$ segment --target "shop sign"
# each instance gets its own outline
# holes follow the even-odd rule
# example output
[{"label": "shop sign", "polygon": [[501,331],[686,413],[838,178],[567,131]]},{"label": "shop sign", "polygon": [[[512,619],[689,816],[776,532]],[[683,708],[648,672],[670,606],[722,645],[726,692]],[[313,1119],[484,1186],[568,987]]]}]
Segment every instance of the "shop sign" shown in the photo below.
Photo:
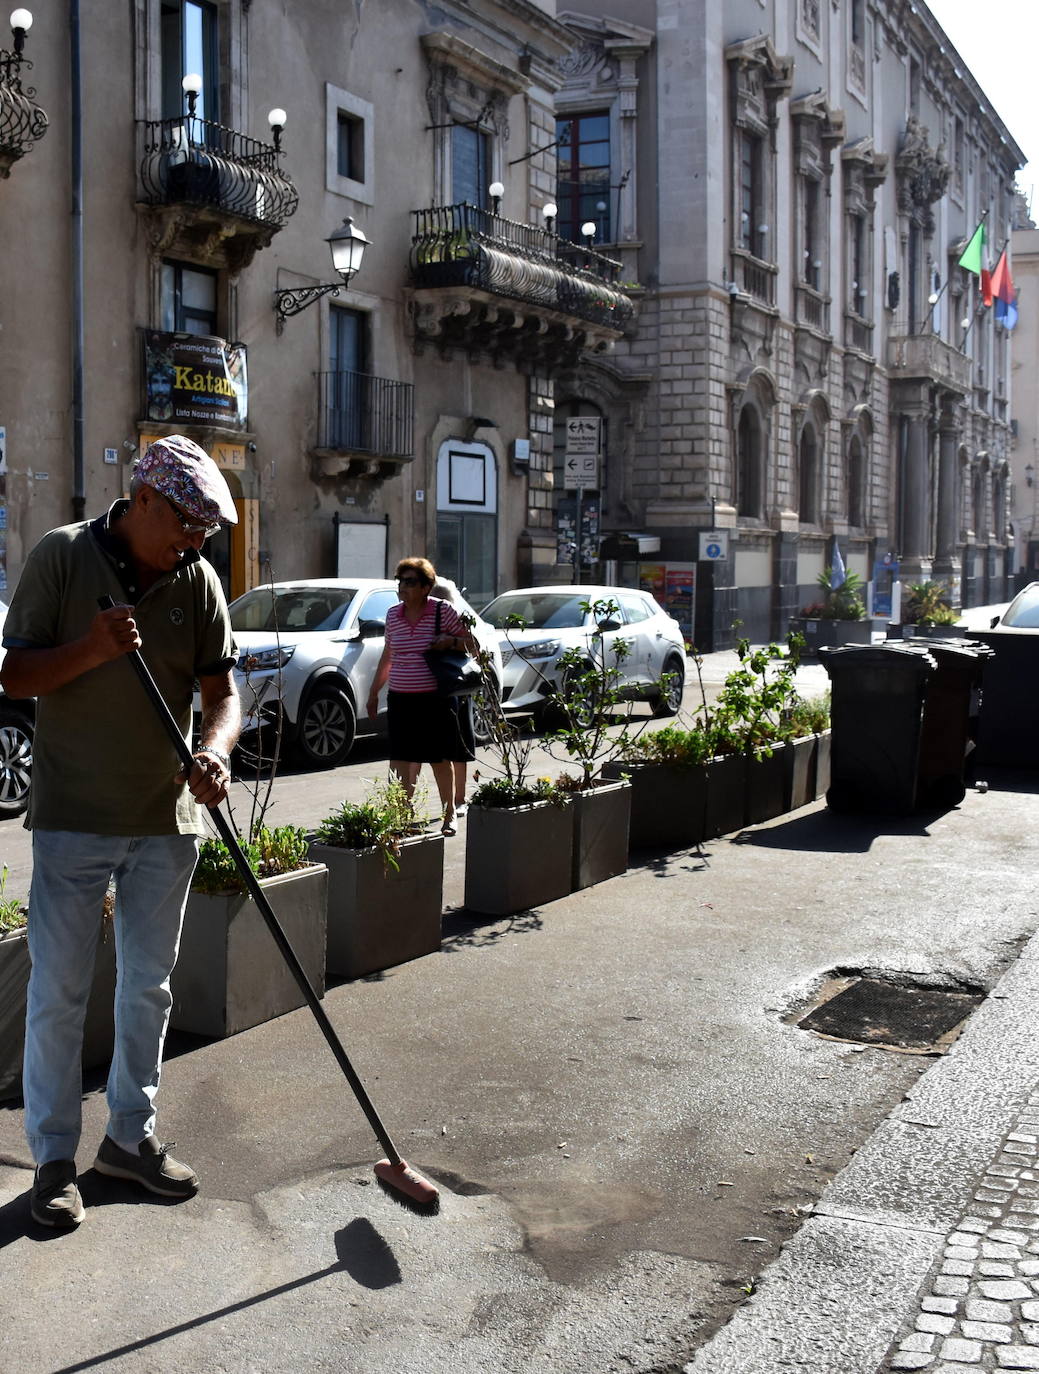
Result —
[{"label": "shop sign", "polygon": [[248,411],[247,352],[245,344],[231,344],[221,338],[142,330],[145,417],[164,424],[203,425],[239,429],[246,428]]}]

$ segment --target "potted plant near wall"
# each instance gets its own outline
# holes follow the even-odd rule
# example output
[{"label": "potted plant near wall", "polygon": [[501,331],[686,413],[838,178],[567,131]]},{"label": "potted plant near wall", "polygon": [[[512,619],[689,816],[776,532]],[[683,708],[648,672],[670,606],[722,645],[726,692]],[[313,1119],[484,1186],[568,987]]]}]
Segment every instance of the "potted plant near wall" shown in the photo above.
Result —
[{"label": "potted plant near wall", "polygon": [[831,646],[853,643],[870,644],[872,637],[872,623],[866,616],[866,608],[863,600],[864,586],[858,574],[847,570],[835,586],[832,565],[820,574],[817,581],[823,592],[823,598],[803,608],[800,617],[791,620],[790,631],[803,637],[805,653],[813,653],[821,646]]},{"label": "potted plant near wall", "polygon": [[930,580],[909,586],[903,609],[903,635],[907,638],[948,638],[955,633],[952,628],[959,619],[959,615],[951,606],[949,590],[944,583]]},{"label": "potted plant near wall", "polygon": [[[30,970],[27,931],[27,911],[21,900],[7,893],[8,868],[5,864],[0,870],[0,1101],[20,1093],[24,1041],[27,989]],[[84,1068],[96,1067],[110,1060],[114,1044],[115,955],[112,922],[114,911],[114,894],[110,891],[106,896],[100,917],[101,927],[95,959],[95,971],[85,1017],[82,1060]]]},{"label": "potted plant near wall", "polygon": [[408,961],[440,949],[443,899],[444,837],[438,833],[423,833],[416,823],[415,804],[398,780],[374,786],[362,803],[344,802],[321,822],[309,853],[328,869],[327,974],[355,979]]}]

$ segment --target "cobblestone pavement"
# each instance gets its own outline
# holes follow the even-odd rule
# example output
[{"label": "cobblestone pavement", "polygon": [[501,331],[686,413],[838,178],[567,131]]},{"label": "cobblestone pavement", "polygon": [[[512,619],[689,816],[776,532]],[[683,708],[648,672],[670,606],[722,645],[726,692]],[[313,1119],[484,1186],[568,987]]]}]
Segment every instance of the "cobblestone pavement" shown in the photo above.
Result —
[{"label": "cobblestone pavement", "polygon": [[1039,1370],[1039,1119],[1039,1094],[1036,1090],[1003,1142],[995,1160],[988,1166],[968,1208],[946,1240],[940,1262],[923,1287],[918,1306],[881,1366],[882,1371],[927,1370],[939,1374],[976,1374],[983,1370]]}]

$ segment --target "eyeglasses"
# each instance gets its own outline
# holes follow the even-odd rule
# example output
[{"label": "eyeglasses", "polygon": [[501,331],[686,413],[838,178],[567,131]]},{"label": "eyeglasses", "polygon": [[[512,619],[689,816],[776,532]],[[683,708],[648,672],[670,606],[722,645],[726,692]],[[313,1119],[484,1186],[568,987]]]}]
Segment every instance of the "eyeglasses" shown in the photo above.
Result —
[{"label": "eyeglasses", "polygon": [[191,535],[201,533],[207,538],[219,532],[221,528],[220,522],[205,524],[195,523],[169,498],[163,492],[158,493],[174,513],[180,523],[183,533]]},{"label": "eyeglasses", "polygon": [[401,576],[396,579],[401,586],[421,586],[425,585],[423,580],[414,576]]}]

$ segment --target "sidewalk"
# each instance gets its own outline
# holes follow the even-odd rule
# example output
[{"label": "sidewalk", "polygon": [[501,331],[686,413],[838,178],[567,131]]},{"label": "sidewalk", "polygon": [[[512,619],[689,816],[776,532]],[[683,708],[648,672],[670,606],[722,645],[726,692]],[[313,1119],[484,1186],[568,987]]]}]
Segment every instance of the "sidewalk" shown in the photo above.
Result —
[{"label": "sidewalk", "polygon": [[[340,1374],[651,1374],[763,1374],[1031,1368],[1039,1278],[1039,1169],[1033,1176],[1039,1075],[1037,898],[1039,781],[997,779],[943,817],[861,820],[832,816],[818,805],[694,852],[644,860],[622,877],[507,922],[450,914],[442,953],[329,992],[324,1003],[404,1154],[442,1188],[442,1215],[422,1220],[396,1208],[370,1183],[378,1150],[305,1011],[223,1042],[171,1042],[161,1098],[160,1134],[200,1171],[204,1190],[188,1204],[167,1205],[90,1170],[105,1111],[96,1083],[88,1086],[80,1167],[88,1219],[74,1235],[48,1235],[28,1223],[29,1174],[18,1108],[0,1109],[0,1369],[6,1374],[70,1374],[97,1369],[140,1374],[295,1374],[302,1369]],[[827,972],[870,969],[989,992],[950,1054],[936,1060],[820,1039],[794,1023]]]}]

